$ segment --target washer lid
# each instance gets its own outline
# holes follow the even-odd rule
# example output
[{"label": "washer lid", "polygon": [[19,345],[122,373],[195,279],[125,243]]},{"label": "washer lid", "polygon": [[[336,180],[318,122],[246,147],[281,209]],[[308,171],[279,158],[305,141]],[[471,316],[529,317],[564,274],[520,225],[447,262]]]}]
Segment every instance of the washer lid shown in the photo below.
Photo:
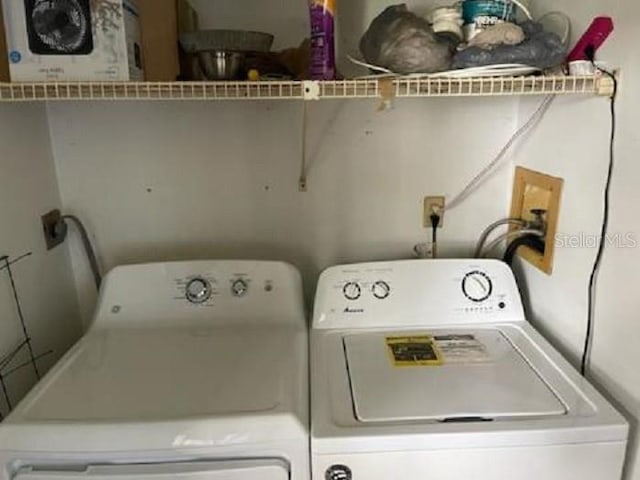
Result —
[{"label": "washer lid", "polygon": [[568,410],[526,360],[499,330],[479,330],[453,334],[446,332],[425,332],[408,334],[371,333],[350,335],[343,338],[356,418],[363,422],[436,421],[471,421],[542,417],[565,415]]},{"label": "washer lid", "polygon": [[246,328],[186,329],[139,330],[119,329],[90,334],[51,372],[33,394],[27,398],[16,412],[25,422],[127,422],[160,421],[248,414],[274,410],[283,402],[287,402],[288,385],[297,378],[292,362],[305,352],[294,332],[284,329]]}]

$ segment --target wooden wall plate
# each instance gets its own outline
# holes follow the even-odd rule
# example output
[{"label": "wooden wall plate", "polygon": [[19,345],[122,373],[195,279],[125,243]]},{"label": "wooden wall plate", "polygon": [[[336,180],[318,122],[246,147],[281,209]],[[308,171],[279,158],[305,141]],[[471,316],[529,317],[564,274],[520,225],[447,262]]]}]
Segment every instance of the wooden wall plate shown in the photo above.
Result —
[{"label": "wooden wall plate", "polygon": [[[535,209],[541,209],[546,210],[547,233],[545,239],[545,252],[542,254],[529,247],[523,246],[518,251],[518,255],[545,273],[551,275],[553,270],[553,262],[555,251],[555,242],[559,217],[561,198],[564,181],[565,180],[521,167],[516,167],[511,209],[511,218],[521,218],[525,220],[532,220],[536,217],[530,212]],[[512,231],[518,227],[512,227]]]}]

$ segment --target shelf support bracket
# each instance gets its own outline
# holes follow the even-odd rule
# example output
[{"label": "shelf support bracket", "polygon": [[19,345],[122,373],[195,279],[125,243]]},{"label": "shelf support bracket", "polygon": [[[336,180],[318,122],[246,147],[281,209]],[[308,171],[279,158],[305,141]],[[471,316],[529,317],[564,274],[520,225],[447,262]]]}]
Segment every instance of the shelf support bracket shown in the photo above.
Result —
[{"label": "shelf support bracket", "polygon": [[320,100],[320,94],[321,90],[319,81],[302,81],[302,87],[303,99],[306,101],[316,100]]},{"label": "shelf support bracket", "polygon": [[[607,75],[603,75],[596,80],[596,94],[599,96],[604,96],[609,97],[613,96],[615,88],[614,80]],[[618,77],[619,73],[617,70],[613,73]]]},{"label": "shelf support bracket", "polygon": [[392,78],[385,78],[378,81],[378,85],[377,87],[381,103],[377,111],[383,111],[391,109],[393,105],[393,101],[395,97],[395,86]]},{"label": "shelf support bracket", "polygon": [[301,160],[299,182],[298,186],[300,192],[308,192],[307,179],[307,150],[306,145],[307,141],[307,102],[305,101],[302,105],[303,110],[302,117],[302,127],[301,150]]}]

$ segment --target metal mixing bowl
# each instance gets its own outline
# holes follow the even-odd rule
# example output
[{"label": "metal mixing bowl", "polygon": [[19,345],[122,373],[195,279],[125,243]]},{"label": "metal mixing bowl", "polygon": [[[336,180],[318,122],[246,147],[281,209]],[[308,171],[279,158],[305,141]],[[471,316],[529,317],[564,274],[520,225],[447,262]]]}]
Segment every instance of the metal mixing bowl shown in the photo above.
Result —
[{"label": "metal mixing bowl", "polygon": [[208,80],[238,80],[244,65],[245,54],[238,52],[216,51],[201,51],[197,53],[200,66],[205,76]]}]

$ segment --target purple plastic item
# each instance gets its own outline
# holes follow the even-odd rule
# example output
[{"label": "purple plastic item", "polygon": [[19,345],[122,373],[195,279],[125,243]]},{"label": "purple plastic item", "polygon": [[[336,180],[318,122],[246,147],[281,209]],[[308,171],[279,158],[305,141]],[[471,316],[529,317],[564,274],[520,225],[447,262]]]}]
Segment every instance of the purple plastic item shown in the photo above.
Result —
[{"label": "purple plastic item", "polygon": [[310,0],[309,3],[311,27],[311,43],[310,78],[313,80],[334,80],[336,76],[335,47],[335,0]]}]

